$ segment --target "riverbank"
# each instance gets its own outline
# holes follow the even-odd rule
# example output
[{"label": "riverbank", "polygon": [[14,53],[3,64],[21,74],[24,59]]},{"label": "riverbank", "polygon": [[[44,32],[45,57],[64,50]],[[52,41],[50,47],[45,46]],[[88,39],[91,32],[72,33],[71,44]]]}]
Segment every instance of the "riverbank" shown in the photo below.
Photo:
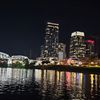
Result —
[{"label": "riverbank", "polygon": [[100,67],[87,67],[83,66],[85,67],[79,66],[75,66],[61,65],[38,65],[40,66],[35,66],[21,67],[23,66],[16,67],[12,66],[14,67],[11,66],[7,67],[8,66],[4,67],[0,67],[3,68],[12,68],[25,69],[37,69],[46,70],[50,70],[63,71],[75,72],[84,73],[93,73],[100,74]]},{"label": "riverbank", "polygon": [[37,69],[41,69],[44,70],[44,69],[48,70],[52,70],[65,71],[76,72],[89,73],[99,73],[100,75],[100,67],[87,67],[77,66],[79,67],[75,66],[71,66],[61,65],[55,65],[49,66],[51,65],[47,66],[34,66],[33,68]]}]

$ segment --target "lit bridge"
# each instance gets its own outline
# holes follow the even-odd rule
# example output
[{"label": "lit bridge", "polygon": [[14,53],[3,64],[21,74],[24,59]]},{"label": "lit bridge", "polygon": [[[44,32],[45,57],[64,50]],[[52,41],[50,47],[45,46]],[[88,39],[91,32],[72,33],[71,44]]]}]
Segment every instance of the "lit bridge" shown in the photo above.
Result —
[{"label": "lit bridge", "polygon": [[26,59],[29,60],[29,58],[25,56],[19,55],[15,55],[10,58],[13,60],[22,60],[22,61]]},{"label": "lit bridge", "polygon": [[2,52],[0,52],[0,66],[1,64],[6,65],[4,64],[9,64],[10,58],[11,57],[7,54]]},{"label": "lit bridge", "polygon": [[1,52],[0,53],[0,64],[4,63],[9,64],[7,65],[14,63],[12,62],[17,62],[17,61],[21,62],[25,62],[28,61],[29,63],[30,59],[28,57],[21,55],[15,55],[10,57],[8,54]]},{"label": "lit bridge", "polygon": [[9,59],[11,57],[7,54],[2,52],[0,52],[0,59],[3,59],[1,60],[5,59]]},{"label": "lit bridge", "polygon": [[15,55],[11,57],[12,64],[16,64],[18,62],[22,64],[23,65],[30,63],[29,62],[29,58],[25,56],[21,55]]}]

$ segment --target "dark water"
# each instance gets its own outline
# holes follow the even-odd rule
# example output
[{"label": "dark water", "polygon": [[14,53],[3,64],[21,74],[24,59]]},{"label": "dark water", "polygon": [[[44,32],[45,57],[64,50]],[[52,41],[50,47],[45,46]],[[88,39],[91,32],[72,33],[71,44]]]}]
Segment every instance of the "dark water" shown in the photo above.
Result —
[{"label": "dark water", "polygon": [[36,70],[26,69],[20,69],[4,68],[0,68],[0,98],[4,98],[11,100],[17,100],[22,99],[27,97],[28,100],[32,99],[33,100],[100,100],[100,74],[90,74],[84,73],[86,74],[81,73],[71,72],[63,72],[51,70],[42,70],[34,69]]}]

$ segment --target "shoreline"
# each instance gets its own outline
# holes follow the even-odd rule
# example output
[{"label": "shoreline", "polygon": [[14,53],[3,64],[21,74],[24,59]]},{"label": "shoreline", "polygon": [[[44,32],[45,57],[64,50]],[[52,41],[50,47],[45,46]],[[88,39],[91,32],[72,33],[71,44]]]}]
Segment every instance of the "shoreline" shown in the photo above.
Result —
[{"label": "shoreline", "polygon": [[91,73],[92,74],[93,73],[100,74],[100,67],[89,67],[75,66],[61,65],[41,65],[39,66],[24,67],[1,67],[0,65],[0,68],[12,68],[25,69],[36,69],[45,70],[49,70],[62,71],[74,72],[85,73]]},{"label": "shoreline", "polygon": [[82,73],[80,72],[85,73],[96,73],[100,74],[100,67],[84,67],[78,66],[80,67],[75,66],[61,65],[51,65],[53,66],[49,65],[51,66],[36,66],[32,68],[36,69],[47,70],[51,70],[64,71],[75,72],[79,72]]}]

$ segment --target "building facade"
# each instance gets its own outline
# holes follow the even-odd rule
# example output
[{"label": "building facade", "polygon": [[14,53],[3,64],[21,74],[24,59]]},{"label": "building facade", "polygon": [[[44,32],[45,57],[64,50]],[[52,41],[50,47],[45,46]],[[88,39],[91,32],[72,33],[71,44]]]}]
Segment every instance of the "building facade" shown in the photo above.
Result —
[{"label": "building facade", "polygon": [[94,58],[95,56],[95,46],[94,48],[95,44],[95,41],[93,40],[86,40],[86,57],[90,58]]},{"label": "building facade", "polygon": [[58,48],[58,59],[61,60],[65,59],[66,57],[66,45],[62,43],[59,43]]},{"label": "building facade", "polygon": [[45,36],[45,42],[43,46],[41,46],[41,56],[44,57],[48,57],[46,58],[51,57],[58,57],[58,50],[59,36],[59,24],[55,23],[47,22],[47,24]]},{"label": "building facade", "polygon": [[78,31],[74,32],[71,34],[70,45],[69,57],[72,58],[79,58],[80,59],[85,57],[86,51],[85,37],[85,36],[84,32],[81,32]]}]

